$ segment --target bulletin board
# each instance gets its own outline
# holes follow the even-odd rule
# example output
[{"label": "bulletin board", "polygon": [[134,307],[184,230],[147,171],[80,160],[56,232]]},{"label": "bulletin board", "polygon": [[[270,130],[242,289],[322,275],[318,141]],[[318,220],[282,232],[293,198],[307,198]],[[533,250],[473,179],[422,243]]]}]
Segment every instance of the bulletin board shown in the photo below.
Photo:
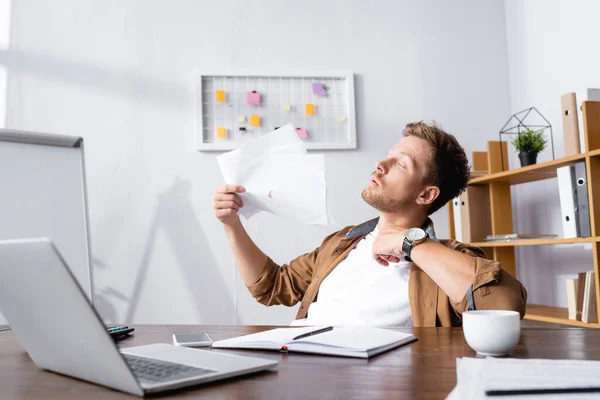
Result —
[{"label": "bulletin board", "polygon": [[277,128],[290,123],[296,128],[297,134],[305,143],[307,149],[356,149],[356,137],[354,83],[352,73],[305,75],[264,75],[204,74],[198,71],[196,75],[196,95],[195,118],[198,151],[221,151],[235,149],[252,140]]}]

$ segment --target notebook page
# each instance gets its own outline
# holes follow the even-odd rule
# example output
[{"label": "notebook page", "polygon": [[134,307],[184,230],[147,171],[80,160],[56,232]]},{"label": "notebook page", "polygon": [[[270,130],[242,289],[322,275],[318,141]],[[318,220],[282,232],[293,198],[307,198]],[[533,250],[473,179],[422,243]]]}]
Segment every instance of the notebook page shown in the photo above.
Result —
[{"label": "notebook page", "polygon": [[279,348],[286,343],[292,341],[294,337],[320,329],[319,327],[310,326],[312,327],[292,328],[279,328],[266,331],[223,340],[214,342],[212,347],[229,347],[227,346],[241,347],[248,345],[258,344],[265,345],[272,345],[271,347]]},{"label": "notebook page", "polygon": [[335,328],[331,331],[315,335],[295,341],[293,343],[305,343],[316,344],[324,346],[344,348],[359,351],[366,351],[378,348],[405,339],[412,337],[413,335],[409,333],[401,332],[378,328],[363,326],[350,326],[346,327]]}]

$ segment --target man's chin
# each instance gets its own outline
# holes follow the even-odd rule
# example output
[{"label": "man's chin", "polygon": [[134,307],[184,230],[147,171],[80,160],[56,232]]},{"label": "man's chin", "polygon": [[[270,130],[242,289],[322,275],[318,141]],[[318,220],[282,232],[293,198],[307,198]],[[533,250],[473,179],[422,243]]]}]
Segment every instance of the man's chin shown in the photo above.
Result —
[{"label": "man's chin", "polygon": [[379,208],[377,206],[378,202],[374,195],[369,188],[367,188],[363,190],[362,195],[361,195],[363,200],[368,204],[376,209],[378,209]]}]

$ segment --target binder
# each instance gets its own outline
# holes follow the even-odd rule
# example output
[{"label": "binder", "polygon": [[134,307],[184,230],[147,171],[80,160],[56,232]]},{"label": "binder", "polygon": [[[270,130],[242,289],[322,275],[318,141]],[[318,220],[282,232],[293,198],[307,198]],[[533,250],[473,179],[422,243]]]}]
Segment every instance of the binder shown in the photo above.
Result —
[{"label": "binder", "polygon": [[586,170],[586,166],[585,162],[579,162],[574,165],[575,171],[575,181],[576,197],[577,201],[576,205],[577,207],[576,211],[579,228],[579,237],[590,237],[591,233],[590,212],[589,208],[588,191]]},{"label": "binder", "polygon": [[582,321],[582,315],[584,300],[585,289],[586,277],[586,273],[584,272],[578,274],[578,286],[577,290],[576,313],[576,321]]},{"label": "binder", "polygon": [[458,242],[463,242],[462,232],[461,213],[461,201],[460,196],[453,199],[453,210],[454,222],[455,236],[455,240],[460,241]]},{"label": "binder", "polygon": [[596,302],[595,279],[593,271],[589,271],[585,273],[586,279],[584,290],[584,294],[582,312],[582,322],[588,323],[593,322],[597,322],[598,320]]},{"label": "binder", "polygon": [[576,93],[568,93],[561,96],[562,114],[563,132],[564,136],[565,156],[579,154],[581,150],[580,144],[578,120]]},{"label": "binder", "polygon": [[564,238],[573,238],[578,237],[578,225],[576,211],[576,204],[575,174],[574,167],[570,166],[565,166],[563,167],[557,168],[557,173],[561,211]]},{"label": "binder", "polygon": [[577,278],[573,279],[566,279],[567,296],[568,312],[568,319],[572,320],[576,320],[576,312],[577,292],[578,280]]},{"label": "binder", "polygon": [[585,101],[600,101],[600,89],[592,89],[588,88],[576,92],[577,107],[578,121],[578,127],[580,146],[580,150],[582,154],[587,151],[585,140],[585,134],[583,118],[582,109],[582,103]]},{"label": "binder", "polygon": [[485,185],[479,186],[468,186],[466,190],[460,195],[461,213],[462,238],[465,243],[474,242],[481,242],[485,240],[486,236],[492,233],[491,224],[490,195],[489,186]]}]

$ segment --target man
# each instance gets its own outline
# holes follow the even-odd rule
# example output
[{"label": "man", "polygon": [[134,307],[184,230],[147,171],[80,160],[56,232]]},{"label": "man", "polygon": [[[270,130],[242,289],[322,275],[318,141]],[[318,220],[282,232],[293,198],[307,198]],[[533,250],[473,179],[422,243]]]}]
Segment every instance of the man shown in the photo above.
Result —
[{"label": "man", "polygon": [[378,163],[361,197],[379,212],[379,218],[354,226],[347,227],[326,237],[319,248],[310,253],[297,257],[287,265],[278,266],[254,244],[241,224],[237,213],[243,202],[237,194],[245,191],[241,186],[225,185],[216,190],[214,198],[215,215],[223,224],[230,240],[241,275],[252,295],[261,303],[268,306],[281,304],[291,306],[301,302],[295,325],[349,325],[362,324],[378,326],[460,326],[462,312],[477,309],[506,309],[518,311],[523,318],[526,305],[526,289],[495,261],[487,260],[482,250],[454,241],[437,239],[429,216],[463,191],[469,178],[469,167],[465,152],[454,137],[435,126],[420,122],[408,124],[403,132],[403,138],[391,148],[387,157]]}]

